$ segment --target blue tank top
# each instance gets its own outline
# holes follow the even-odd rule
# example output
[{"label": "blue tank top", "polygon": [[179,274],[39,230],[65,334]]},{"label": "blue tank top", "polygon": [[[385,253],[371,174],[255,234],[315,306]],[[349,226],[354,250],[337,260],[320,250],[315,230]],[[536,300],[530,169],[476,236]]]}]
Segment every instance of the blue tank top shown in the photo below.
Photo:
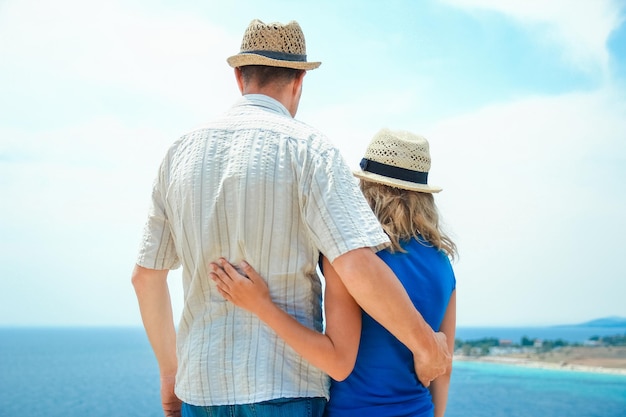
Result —
[{"label": "blue tank top", "polygon": [[[432,416],[434,408],[429,390],[420,383],[414,370],[412,353],[397,339],[367,314],[362,312],[362,330],[355,368],[346,380],[339,382],[332,380],[330,390],[330,399],[325,412],[325,417],[399,417]],[[393,254],[385,250],[378,252],[378,256],[393,270],[405,288],[410,298],[427,323],[434,329],[438,330],[442,321],[451,295],[456,285],[455,276],[448,257],[442,252],[426,243],[412,239],[402,245],[407,253],[397,252]]]}]

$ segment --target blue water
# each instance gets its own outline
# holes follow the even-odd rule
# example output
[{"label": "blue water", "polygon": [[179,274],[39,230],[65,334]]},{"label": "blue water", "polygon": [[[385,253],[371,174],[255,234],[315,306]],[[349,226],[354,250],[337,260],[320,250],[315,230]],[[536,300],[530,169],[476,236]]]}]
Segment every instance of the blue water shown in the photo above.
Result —
[{"label": "blue water", "polygon": [[134,328],[130,329],[0,329],[0,417],[57,417],[160,416],[159,377],[157,366],[143,330]]},{"label": "blue water", "polygon": [[[113,416],[142,417],[163,416],[160,407],[157,365],[142,329],[135,328],[95,329],[0,329],[0,417],[106,417]],[[626,416],[626,376],[582,373],[567,371],[543,370],[510,366],[456,361],[452,379],[447,417],[536,417],[622,417]],[[487,333],[476,338],[502,336]],[[562,336],[551,336],[546,339],[566,338]]]}]

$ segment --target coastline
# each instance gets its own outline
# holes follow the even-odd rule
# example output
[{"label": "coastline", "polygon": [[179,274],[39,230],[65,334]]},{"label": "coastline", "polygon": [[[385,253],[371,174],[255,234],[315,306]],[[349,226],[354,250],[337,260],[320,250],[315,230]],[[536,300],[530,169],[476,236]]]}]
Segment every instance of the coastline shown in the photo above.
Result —
[{"label": "coastline", "polygon": [[523,354],[511,354],[476,356],[454,355],[454,361],[467,361],[519,366],[531,368],[543,369],[619,375],[626,376],[626,348],[597,348],[569,348],[550,351],[545,353]]}]

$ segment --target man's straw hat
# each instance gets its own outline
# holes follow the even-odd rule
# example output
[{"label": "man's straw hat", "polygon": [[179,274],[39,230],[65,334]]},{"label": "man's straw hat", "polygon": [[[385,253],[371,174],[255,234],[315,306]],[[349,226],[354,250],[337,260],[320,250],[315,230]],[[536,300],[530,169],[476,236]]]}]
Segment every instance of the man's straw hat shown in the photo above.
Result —
[{"label": "man's straw hat", "polygon": [[360,164],[361,170],[354,172],[355,176],[361,179],[378,183],[402,189],[428,193],[436,193],[441,191],[441,187],[434,187],[427,184],[428,173],[431,165],[431,160],[429,152],[429,143],[424,137],[405,131],[391,131],[387,129],[382,129],[372,139]]},{"label": "man's straw hat", "polygon": [[322,62],[307,62],[305,39],[301,28],[296,21],[292,21],[285,25],[278,23],[266,24],[256,18],[249,25],[244,34],[239,53],[226,59],[228,63],[232,68],[250,65],[259,65],[307,70],[311,70],[320,66]]}]

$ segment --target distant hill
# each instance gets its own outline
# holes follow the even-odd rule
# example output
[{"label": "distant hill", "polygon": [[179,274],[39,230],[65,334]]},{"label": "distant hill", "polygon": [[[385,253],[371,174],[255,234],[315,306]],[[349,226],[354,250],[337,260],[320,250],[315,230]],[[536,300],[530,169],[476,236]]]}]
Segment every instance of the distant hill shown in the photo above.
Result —
[{"label": "distant hill", "polygon": [[622,317],[612,316],[610,317],[600,318],[576,325],[576,326],[587,327],[626,327],[626,318]]},{"label": "distant hill", "polygon": [[550,326],[549,327],[563,328],[582,327],[591,328],[595,327],[610,328],[626,328],[626,317],[611,316],[609,317],[600,318],[589,321],[577,324],[566,324]]}]

